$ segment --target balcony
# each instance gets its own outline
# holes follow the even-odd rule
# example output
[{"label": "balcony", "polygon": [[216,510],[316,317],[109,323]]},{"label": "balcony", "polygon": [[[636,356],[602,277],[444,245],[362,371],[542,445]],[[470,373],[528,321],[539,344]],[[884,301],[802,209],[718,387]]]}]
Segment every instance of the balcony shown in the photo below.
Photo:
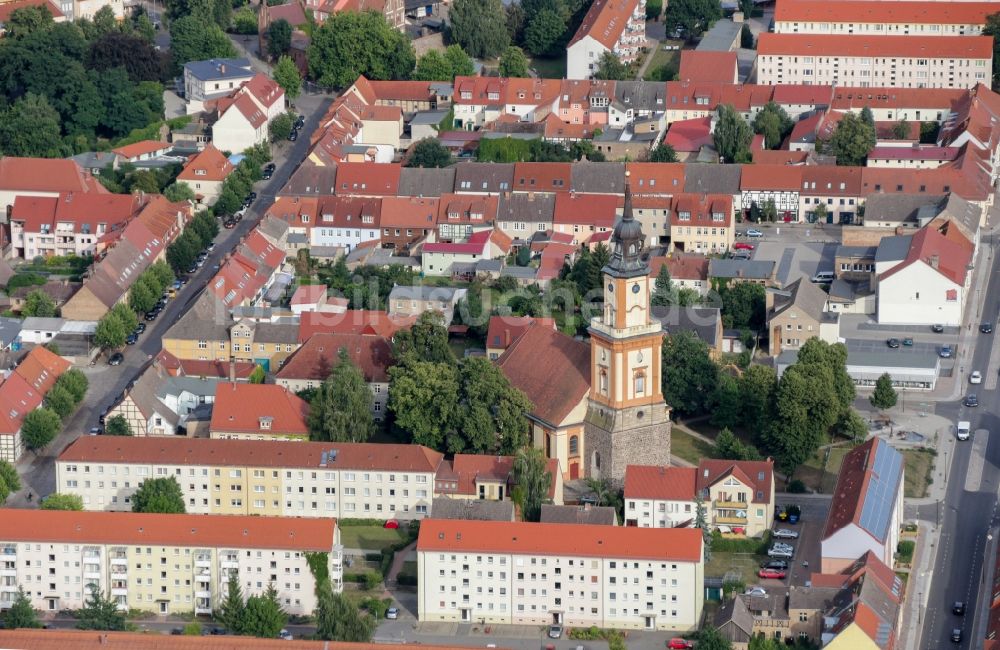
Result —
[{"label": "balcony", "polygon": [[713,505],[717,508],[746,510],[748,507],[748,503],[741,501],[733,501],[721,498],[713,501]]},{"label": "balcony", "polygon": [[240,568],[238,562],[234,559],[228,559],[220,562],[220,567],[225,570],[236,569]]},{"label": "balcony", "polygon": [[127,596],[128,592],[127,588],[117,588],[113,587],[111,590],[111,596]]},{"label": "balcony", "polygon": [[202,569],[211,569],[211,562],[210,558],[200,558],[195,560],[195,567]]},{"label": "balcony", "polygon": [[194,610],[196,615],[209,615],[213,613],[213,609],[211,607],[207,607],[195,606]]},{"label": "balcony", "polygon": [[209,599],[211,598],[211,592],[207,590],[200,590],[195,592],[195,596],[198,598]]},{"label": "balcony", "polygon": [[211,573],[203,573],[195,576],[195,581],[203,583],[211,583]]},{"label": "balcony", "polygon": [[0,549],[0,555],[8,556],[8,559],[12,559],[16,556],[17,552],[16,550],[16,546],[5,546]]},{"label": "balcony", "polygon": [[746,525],[748,521],[746,516],[741,517],[737,516],[736,512],[725,513],[717,514],[714,518],[714,523],[717,525],[721,524],[728,525]]},{"label": "balcony", "polygon": [[119,566],[126,567],[128,561],[125,557],[113,557],[109,560],[112,566]]},{"label": "balcony", "polygon": [[2,568],[0,571],[0,577],[17,577],[17,568]]},{"label": "balcony", "polygon": [[86,580],[91,580],[98,581],[102,578],[102,574],[98,571],[88,571],[83,573]]}]

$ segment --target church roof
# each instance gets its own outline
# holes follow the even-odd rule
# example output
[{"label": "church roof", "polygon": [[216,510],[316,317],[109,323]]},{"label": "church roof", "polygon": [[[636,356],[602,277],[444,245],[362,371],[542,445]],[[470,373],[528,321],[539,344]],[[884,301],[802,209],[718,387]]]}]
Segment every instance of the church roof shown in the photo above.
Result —
[{"label": "church roof", "polygon": [[640,223],[634,219],[632,207],[632,198],[629,172],[626,172],[625,194],[622,218],[617,222],[612,232],[611,241],[612,252],[610,261],[602,271],[616,277],[635,277],[648,274],[649,270],[646,264],[641,258],[642,246],[645,238]]}]

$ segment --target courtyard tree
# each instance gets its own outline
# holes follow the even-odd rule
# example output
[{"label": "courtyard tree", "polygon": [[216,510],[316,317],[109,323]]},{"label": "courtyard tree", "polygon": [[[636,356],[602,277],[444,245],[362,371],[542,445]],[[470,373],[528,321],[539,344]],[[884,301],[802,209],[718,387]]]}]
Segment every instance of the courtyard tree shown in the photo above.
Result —
[{"label": "courtyard tree", "polygon": [[375,432],[375,424],[372,413],[373,395],[360,370],[351,360],[345,348],[338,350],[338,359],[329,376],[319,387],[311,403],[308,421],[311,440],[333,442],[366,442]]},{"label": "courtyard tree", "polygon": [[186,512],[182,490],[175,477],[171,476],[163,478],[154,478],[143,481],[132,497],[132,511],[138,513],[182,514]]},{"label": "courtyard tree", "polygon": [[541,506],[548,498],[552,477],[546,467],[546,460],[540,449],[533,447],[524,447],[517,452],[514,461],[513,469],[515,488],[515,492],[520,498],[519,504],[524,521],[536,522],[540,520],[541,512]]},{"label": "courtyard tree", "polygon": [[471,56],[477,58],[493,58],[499,56],[509,44],[510,39],[506,26],[507,17],[501,0],[453,0],[449,13],[451,24],[451,38]]},{"label": "courtyard tree", "polygon": [[892,378],[888,372],[881,375],[876,382],[874,390],[869,399],[872,406],[880,411],[885,411],[893,408],[897,404],[898,396],[893,384]]}]

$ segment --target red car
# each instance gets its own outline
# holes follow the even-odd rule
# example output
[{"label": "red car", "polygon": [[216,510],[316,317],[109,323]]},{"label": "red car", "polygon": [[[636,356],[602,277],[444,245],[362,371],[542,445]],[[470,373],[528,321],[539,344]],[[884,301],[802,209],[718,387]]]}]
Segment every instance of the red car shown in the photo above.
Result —
[{"label": "red car", "polygon": [[751,251],[755,249],[754,245],[748,243],[742,242],[736,242],[733,246],[735,250],[746,250]]},{"label": "red car", "polygon": [[390,519],[385,522],[384,527],[386,529],[399,529],[399,522],[394,519]]},{"label": "red car", "polygon": [[687,640],[682,638],[672,638],[667,642],[666,647],[671,650],[684,650],[694,648],[693,642]]},{"label": "red car", "polygon": [[784,579],[786,576],[786,572],[782,570],[776,569],[764,568],[759,571],[758,576],[763,579]]}]

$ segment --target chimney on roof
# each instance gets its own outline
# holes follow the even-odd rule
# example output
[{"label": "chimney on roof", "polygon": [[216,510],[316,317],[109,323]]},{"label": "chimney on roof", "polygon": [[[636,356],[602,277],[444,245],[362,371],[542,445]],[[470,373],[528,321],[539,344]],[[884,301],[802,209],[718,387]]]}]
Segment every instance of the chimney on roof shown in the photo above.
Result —
[{"label": "chimney on roof", "polygon": [[504,330],[504,341],[505,347],[509,347],[511,343],[510,336],[510,332],[509,328]]},{"label": "chimney on roof", "polygon": [[936,253],[929,257],[928,262],[931,267],[936,270],[939,268],[939,255]]},{"label": "chimney on roof", "polygon": [[224,74],[226,72],[226,68],[225,64],[220,64],[219,69],[220,74]]},{"label": "chimney on roof", "polygon": [[236,379],[236,372],[235,361],[231,357],[229,365],[229,381],[235,383]]}]

